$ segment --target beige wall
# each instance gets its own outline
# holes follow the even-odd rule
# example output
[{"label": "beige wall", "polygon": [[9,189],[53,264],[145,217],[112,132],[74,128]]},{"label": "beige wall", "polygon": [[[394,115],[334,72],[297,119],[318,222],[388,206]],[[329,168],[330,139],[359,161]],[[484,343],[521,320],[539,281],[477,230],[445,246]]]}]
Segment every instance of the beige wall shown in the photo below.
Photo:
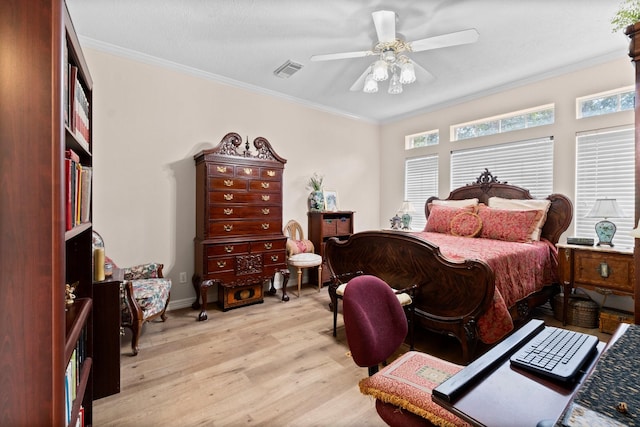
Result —
[{"label": "beige wall", "polygon": [[[575,147],[576,133],[591,130],[633,124],[634,120],[632,111],[576,120],[576,98],[635,84],[633,66],[627,56],[620,59],[579,71],[544,80],[432,112],[381,126],[381,158],[386,161],[381,169],[381,218],[390,217],[401,203],[403,197],[404,179],[404,162],[406,158],[438,154],[439,168],[439,197],[446,197],[451,191],[449,169],[451,152],[459,149],[550,136],[554,136],[554,192],[566,194],[573,200],[575,189]],[[456,142],[450,142],[450,126],[457,124],[553,103],[555,106],[555,123],[550,125]],[[438,128],[440,135],[440,144],[436,146],[404,150],[404,136]],[[499,171],[491,171],[500,176]]]},{"label": "beige wall", "polygon": [[[195,234],[195,171],[193,155],[203,149],[214,147],[227,132],[236,132],[252,141],[259,136],[267,138],[279,155],[285,158],[283,218],[301,221],[305,232],[307,221],[307,179],[316,171],[325,176],[325,188],[338,191],[340,209],[355,210],[355,230],[377,228],[380,222],[378,214],[380,167],[378,125],[351,119],[304,106],[294,102],[222,84],[202,76],[89,48],[83,48],[94,82],[93,117],[94,157],[94,227],[104,237],[107,255],[122,266],[152,261],[164,262],[166,275],[173,280],[171,308],[190,305],[195,296],[190,281],[193,271],[193,241]],[[179,283],[179,272],[187,272],[188,284]]]},{"label": "beige wall", "polygon": [[[107,254],[122,266],[154,260],[165,263],[165,272],[173,281],[172,308],[188,306],[195,296],[189,280],[193,272],[193,247],[195,207],[194,197],[195,181],[193,155],[218,143],[224,134],[233,131],[251,139],[261,135],[270,141],[277,153],[288,160],[285,168],[283,220],[296,219],[306,228],[306,181],[316,171],[325,176],[325,188],[337,190],[341,209],[356,211],[355,231],[385,227],[403,200],[404,159],[437,152],[440,164],[439,196],[444,197],[449,193],[449,153],[454,149],[553,135],[555,139],[554,191],[573,197],[575,137],[577,132],[633,124],[633,112],[626,112],[580,120],[575,119],[575,98],[634,84],[633,66],[626,57],[582,70],[515,88],[443,109],[380,125],[321,111],[296,102],[219,83],[204,75],[86,47],[85,53],[94,81],[94,227],[104,236]],[[450,125],[550,103],[556,104],[555,124],[457,143],[449,142]],[[405,151],[404,135],[439,128],[441,143],[437,146]],[[186,272],[190,283],[179,284],[179,272]]]}]

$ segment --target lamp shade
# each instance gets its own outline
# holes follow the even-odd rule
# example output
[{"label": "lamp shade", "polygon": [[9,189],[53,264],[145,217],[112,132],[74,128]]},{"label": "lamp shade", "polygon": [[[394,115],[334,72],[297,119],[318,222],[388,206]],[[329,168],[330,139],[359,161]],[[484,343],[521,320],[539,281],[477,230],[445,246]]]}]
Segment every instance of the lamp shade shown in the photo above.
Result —
[{"label": "lamp shade", "polygon": [[585,217],[592,218],[621,218],[625,216],[624,213],[617,203],[616,199],[608,199],[596,199],[595,203],[591,210]]},{"label": "lamp shade", "polygon": [[413,204],[409,201],[404,201],[399,211],[403,213],[410,213],[415,211]]},{"label": "lamp shade", "polygon": [[631,230],[630,235],[635,238],[640,238],[640,221],[639,219],[637,227]]}]

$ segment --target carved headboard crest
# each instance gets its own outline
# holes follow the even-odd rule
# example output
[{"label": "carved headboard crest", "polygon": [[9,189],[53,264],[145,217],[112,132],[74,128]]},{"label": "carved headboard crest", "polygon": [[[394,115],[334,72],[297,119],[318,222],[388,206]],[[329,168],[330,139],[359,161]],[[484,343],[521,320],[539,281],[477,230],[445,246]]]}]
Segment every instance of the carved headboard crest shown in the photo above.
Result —
[{"label": "carved headboard crest", "polygon": [[467,184],[468,185],[475,185],[480,184],[484,190],[486,186],[487,187],[494,183],[503,184],[507,184],[507,181],[503,182],[499,181],[497,176],[494,176],[486,167],[483,173],[477,178],[475,183]]}]

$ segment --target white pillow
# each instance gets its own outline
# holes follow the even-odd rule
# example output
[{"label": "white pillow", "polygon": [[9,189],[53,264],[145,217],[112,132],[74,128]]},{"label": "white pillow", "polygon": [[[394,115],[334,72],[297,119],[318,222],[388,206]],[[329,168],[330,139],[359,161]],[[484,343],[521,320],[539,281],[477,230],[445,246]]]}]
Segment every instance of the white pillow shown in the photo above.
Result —
[{"label": "white pillow", "polygon": [[490,197],[488,200],[488,206],[492,208],[512,210],[539,210],[543,214],[538,222],[531,235],[532,241],[539,241],[540,239],[541,231],[546,221],[548,210],[551,204],[551,200],[541,199],[508,199],[497,197]]},{"label": "white pillow", "polygon": [[479,198],[471,198],[473,199],[451,200],[443,200],[435,199],[431,201],[432,204],[437,205],[453,207],[462,208],[472,206],[478,206]]}]

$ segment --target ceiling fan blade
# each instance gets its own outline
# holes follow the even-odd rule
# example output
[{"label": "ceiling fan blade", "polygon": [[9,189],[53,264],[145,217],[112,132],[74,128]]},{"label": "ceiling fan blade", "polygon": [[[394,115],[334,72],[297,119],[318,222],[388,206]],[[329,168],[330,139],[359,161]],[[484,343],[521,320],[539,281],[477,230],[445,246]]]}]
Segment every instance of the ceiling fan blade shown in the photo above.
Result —
[{"label": "ceiling fan blade", "polygon": [[435,49],[452,46],[473,43],[477,41],[479,37],[479,33],[474,29],[465,30],[456,32],[409,42],[412,51],[416,52]]},{"label": "ceiling fan blade", "polygon": [[435,80],[435,76],[415,61],[410,61],[413,63],[416,76],[416,81],[420,82],[421,83],[428,83],[433,80]]},{"label": "ceiling fan blade", "polygon": [[369,66],[362,74],[354,83],[351,87],[349,91],[361,91],[364,87],[364,83],[367,75],[371,72],[372,66]]},{"label": "ceiling fan blade", "polygon": [[396,38],[396,14],[392,11],[380,10],[372,13],[374,23],[379,42],[393,42]]},{"label": "ceiling fan blade", "polygon": [[310,60],[315,62],[320,61],[325,61],[332,60],[353,58],[364,57],[371,55],[373,55],[373,51],[356,51],[352,52],[346,52],[340,53],[326,54],[314,55],[310,57]]}]

